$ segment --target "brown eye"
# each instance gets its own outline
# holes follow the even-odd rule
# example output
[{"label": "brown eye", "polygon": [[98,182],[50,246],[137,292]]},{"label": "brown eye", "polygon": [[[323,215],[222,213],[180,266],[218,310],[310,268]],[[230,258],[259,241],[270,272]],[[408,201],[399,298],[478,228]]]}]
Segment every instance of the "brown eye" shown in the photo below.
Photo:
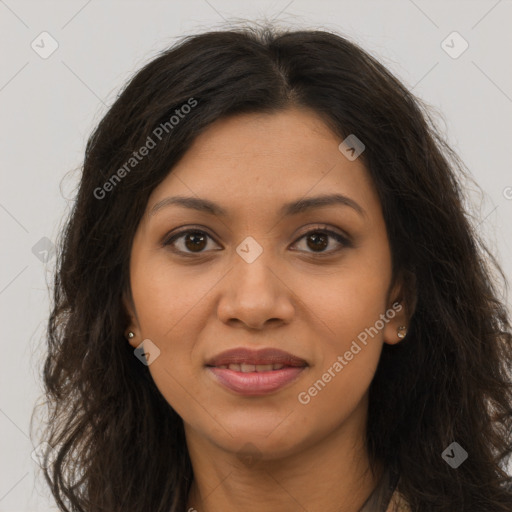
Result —
[{"label": "brown eye", "polygon": [[[327,254],[333,253],[338,251],[345,247],[351,247],[352,245],[348,239],[340,234],[327,229],[315,229],[317,230],[310,231],[301,237],[300,237],[298,241],[306,239],[306,244],[310,253]],[[329,245],[330,239],[334,239],[340,247],[329,250],[325,250]]]},{"label": "brown eye", "polygon": [[[306,233],[297,240],[296,244],[305,238],[307,249],[300,249],[300,251],[304,251],[309,254],[326,255],[337,252],[346,247],[352,247],[350,240],[346,237],[336,232],[326,229],[317,228]],[[208,248],[209,241],[214,242],[213,238],[205,231],[196,229],[188,229],[174,234],[170,238],[163,242],[163,246],[169,246],[173,252],[186,256],[205,253],[216,249]],[[330,244],[331,240],[335,240],[338,246],[332,249],[327,250]]]},{"label": "brown eye", "polygon": [[206,245],[206,238],[204,234],[196,232],[192,232],[185,235],[184,242],[186,247],[190,250],[195,252],[196,250],[201,251]]},{"label": "brown eye", "polygon": [[[210,236],[206,232],[199,230],[186,230],[188,231],[183,231],[174,235],[162,244],[165,246],[172,246],[174,251],[180,253],[202,253],[208,244],[208,239],[212,240]],[[175,243],[179,241],[179,244]]]},{"label": "brown eye", "polygon": [[322,251],[328,246],[329,242],[328,240],[329,236],[324,233],[315,232],[307,236],[308,243],[308,247],[315,251],[317,250]]}]

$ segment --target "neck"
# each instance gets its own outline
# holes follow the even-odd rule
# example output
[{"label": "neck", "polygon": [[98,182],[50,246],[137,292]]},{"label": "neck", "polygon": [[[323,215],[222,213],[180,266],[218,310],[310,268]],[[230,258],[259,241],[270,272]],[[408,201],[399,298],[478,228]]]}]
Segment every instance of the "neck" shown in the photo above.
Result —
[{"label": "neck", "polygon": [[295,512],[299,510],[330,512],[358,512],[381,478],[384,468],[378,464],[374,475],[370,468],[361,422],[351,419],[336,430],[292,454],[277,458],[275,454],[263,453],[255,460],[241,461],[237,454],[222,449],[197,433],[186,428],[187,443],[194,472],[194,477],[186,510],[192,512],[238,512],[242,510],[246,512]]}]

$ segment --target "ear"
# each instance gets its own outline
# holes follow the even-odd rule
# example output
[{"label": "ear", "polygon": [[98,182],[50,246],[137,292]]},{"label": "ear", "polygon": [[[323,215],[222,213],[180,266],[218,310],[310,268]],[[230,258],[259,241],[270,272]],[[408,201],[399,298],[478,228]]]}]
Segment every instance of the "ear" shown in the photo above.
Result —
[{"label": "ear", "polygon": [[416,279],[414,274],[405,270],[395,281],[388,296],[388,308],[385,314],[387,321],[383,331],[385,343],[392,345],[396,344],[407,338],[407,333],[410,328],[411,319],[414,313],[417,301],[416,284]]},{"label": "ear", "polygon": [[[140,333],[140,327],[133,300],[130,289],[125,289],[122,296],[122,302],[125,313],[126,321],[126,326],[124,332],[124,336],[132,347],[135,348],[139,346],[142,340]],[[129,336],[129,332],[135,333],[131,339]]]}]

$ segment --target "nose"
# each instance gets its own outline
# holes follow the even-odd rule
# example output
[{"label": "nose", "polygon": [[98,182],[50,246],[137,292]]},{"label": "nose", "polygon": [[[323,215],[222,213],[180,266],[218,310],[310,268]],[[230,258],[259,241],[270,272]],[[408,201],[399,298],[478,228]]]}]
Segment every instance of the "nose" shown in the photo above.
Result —
[{"label": "nose", "polygon": [[241,258],[235,258],[234,267],[225,277],[223,281],[222,295],[219,301],[217,310],[218,318],[224,323],[234,325],[239,324],[247,328],[260,330],[271,324],[277,326],[290,323],[295,313],[293,294],[290,288],[279,275],[279,271],[265,256],[265,251],[254,261],[250,264]]}]

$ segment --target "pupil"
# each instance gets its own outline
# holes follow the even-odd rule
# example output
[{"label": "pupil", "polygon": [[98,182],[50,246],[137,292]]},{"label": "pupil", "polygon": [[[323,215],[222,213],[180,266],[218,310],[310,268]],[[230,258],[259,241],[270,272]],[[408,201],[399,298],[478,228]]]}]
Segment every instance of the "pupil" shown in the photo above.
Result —
[{"label": "pupil", "polygon": [[[325,234],[311,234],[308,238],[308,240],[313,240],[313,247],[309,243],[308,241],[308,246],[312,249],[320,249],[322,250],[326,248],[328,244],[327,235]],[[321,241],[321,245],[315,245],[320,241]]]},{"label": "pupil", "polygon": [[[191,250],[198,249],[200,250],[204,248],[205,236],[199,233],[190,233],[186,236],[185,241],[185,243],[187,247],[187,249]],[[203,246],[200,245],[203,244]],[[191,241],[194,240],[196,241]]]}]

